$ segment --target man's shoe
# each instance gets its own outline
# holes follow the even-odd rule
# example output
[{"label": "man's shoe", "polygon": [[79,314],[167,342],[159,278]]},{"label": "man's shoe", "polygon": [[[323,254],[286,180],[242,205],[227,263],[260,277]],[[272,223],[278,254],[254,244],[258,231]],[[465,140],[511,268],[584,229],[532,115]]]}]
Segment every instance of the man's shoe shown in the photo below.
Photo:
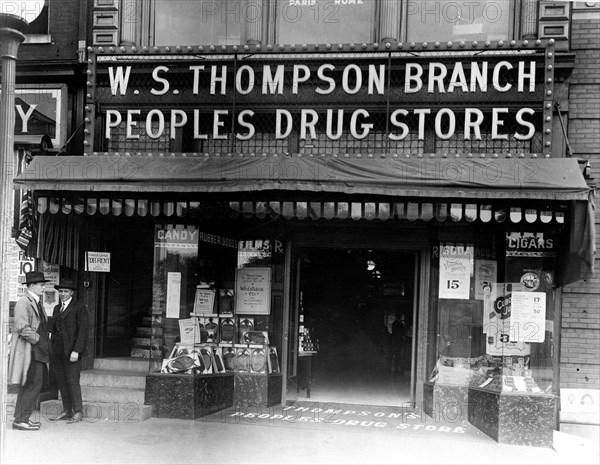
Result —
[{"label": "man's shoe", "polygon": [[57,417],[49,418],[49,421],[56,422],[56,421],[69,420],[71,417],[67,412],[63,411],[56,416]]},{"label": "man's shoe", "polygon": [[12,427],[12,428],[17,430],[32,431],[36,431],[40,429],[40,427],[38,426],[30,425],[29,422],[13,422]]},{"label": "man's shoe", "polygon": [[31,421],[33,420],[28,420],[28,424],[31,426],[33,426],[39,428],[41,427],[41,422]]},{"label": "man's shoe", "polygon": [[69,424],[70,424],[82,421],[84,417],[83,418],[83,413],[80,411],[78,411],[74,413],[74,415],[66,422]]}]

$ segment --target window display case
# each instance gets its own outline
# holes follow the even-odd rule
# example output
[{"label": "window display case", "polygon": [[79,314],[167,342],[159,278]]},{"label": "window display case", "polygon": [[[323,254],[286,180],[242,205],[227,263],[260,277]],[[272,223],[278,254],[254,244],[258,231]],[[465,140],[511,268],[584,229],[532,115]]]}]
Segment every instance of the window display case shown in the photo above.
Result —
[{"label": "window display case", "polygon": [[[424,386],[424,408],[428,415],[465,419],[500,442],[546,446],[551,443],[553,424],[553,352],[554,302],[553,275],[556,240],[543,232],[507,232],[504,237],[498,235],[486,241],[467,243],[440,243],[432,255],[432,274],[435,283],[430,296],[433,305],[429,323],[436,332],[436,344],[428,354],[429,377]],[[496,252],[504,248],[505,254]]]},{"label": "window display case", "polygon": [[[281,376],[278,356],[279,352],[278,322],[271,310],[273,303],[279,307],[282,301],[276,298],[277,276],[282,284],[280,261],[284,257],[273,257],[270,240],[239,241],[203,232],[189,226],[171,226],[157,226],[155,235],[154,294],[152,344],[159,349],[151,361],[150,372],[154,377],[149,385],[153,389],[171,385],[175,381],[156,381],[157,376],[177,376],[180,381],[172,385],[189,390],[196,382],[181,380],[181,376],[206,377],[204,389],[209,393],[211,385],[223,387],[223,381],[215,381],[219,377],[229,377],[233,387],[230,405],[242,406],[279,403],[281,396]],[[146,392],[147,396],[163,403],[169,396],[162,399],[154,392]]]}]

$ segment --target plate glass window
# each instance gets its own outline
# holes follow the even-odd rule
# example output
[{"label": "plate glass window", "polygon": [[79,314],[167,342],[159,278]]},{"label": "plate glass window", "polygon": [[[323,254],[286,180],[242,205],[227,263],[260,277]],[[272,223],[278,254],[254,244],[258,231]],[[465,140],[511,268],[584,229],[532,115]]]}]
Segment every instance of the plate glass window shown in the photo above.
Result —
[{"label": "plate glass window", "polygon": [[467,1],[445,0],[430,1],[420,0],[410,0],[406,5],[407,40],[417,42],[446,41],[505,40],[509,38],[512,10],[514,2],[507,0],[483,1]]},{"label": "plate glass window", "polygon": [[244,23],[255,20],[259,14],[262,3],[258,1],[238,0],[154,0],[152,14],[155,45],[181,45],[190,44],[213,45],[237,45],[243,42]]},{"label": "plate glass window", "polygon": [[276,42],[282,44],[348,43],[372,42],[372,33],[374,29],[374,24],[376,0],[279,0],[277,5],[276,20]]}]

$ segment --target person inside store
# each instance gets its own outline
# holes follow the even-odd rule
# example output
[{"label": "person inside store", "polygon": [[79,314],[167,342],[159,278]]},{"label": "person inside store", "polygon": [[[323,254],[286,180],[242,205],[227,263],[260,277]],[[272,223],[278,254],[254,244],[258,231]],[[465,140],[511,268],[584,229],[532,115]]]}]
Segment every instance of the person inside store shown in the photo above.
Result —
[{"label": "person inside store", "polygon": [[16,384],[20,386],[15,407],[13,429],[29,431],[40,430],[41,422],[32,421],[30,417],[34,410],[43,385],[44,373],[50,360],[50,342],[47,327],[47,319],[42,304],[41,296],[43,295],[46,280],[43,272],[37,271],[25,272],[26,293],[17,301],[14,310],[14,332],[11,343],[8,380],[9,384]]},{"label": "person inside store", "polygon": [[56,417],[50,418],[50,421],[59,421],[66,420],[68,424],[80,422],[84,419],[80,381],[80,374],[83,354],[85,355],[88,336],[88,312],[84,303],[77,300],[74,296],[77,288],[75,282],[69,279],[64,279],[54,286],[59,291],[59,304],[55,306],[50,327],[52,345],[51,350],[51,368],[55,374],[63,405],[63,409]]},{"label": "person inside store", "polygon": [[410,332],[409,326],[406,321],[406,317],[404,313],[398,312],[395,319],[391,325],[391,367],[391,372],[402,374],[407,369],[408,361],[408,347]]},{"label": "person inside store", "polygon": [[384,313],[384,317],[383,321],[384,325],[384,335],[385,345],[384,350],[386,359],[392,359],[393,352],[392,349],[392,324],[396,321],[397,317],[395,312],[389,310]]}]

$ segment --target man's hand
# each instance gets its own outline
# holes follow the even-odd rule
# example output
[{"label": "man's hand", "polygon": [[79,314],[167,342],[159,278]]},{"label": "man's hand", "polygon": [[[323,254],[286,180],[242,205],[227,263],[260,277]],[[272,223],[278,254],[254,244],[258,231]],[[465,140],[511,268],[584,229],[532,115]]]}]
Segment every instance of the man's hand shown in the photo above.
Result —
[{"label": "man's hand", "polygon": [[24,326],[19,332],[20,336],[28,342],[33,345],[37,344],[38,340],[39,340],[39,336],[36,331],[35,331],[29,326]]},{"label": "man's hand", "polygon": [[74,351],[72,351],[70,357],[70,362],[77,362],[79,357],[79,353]]}]

